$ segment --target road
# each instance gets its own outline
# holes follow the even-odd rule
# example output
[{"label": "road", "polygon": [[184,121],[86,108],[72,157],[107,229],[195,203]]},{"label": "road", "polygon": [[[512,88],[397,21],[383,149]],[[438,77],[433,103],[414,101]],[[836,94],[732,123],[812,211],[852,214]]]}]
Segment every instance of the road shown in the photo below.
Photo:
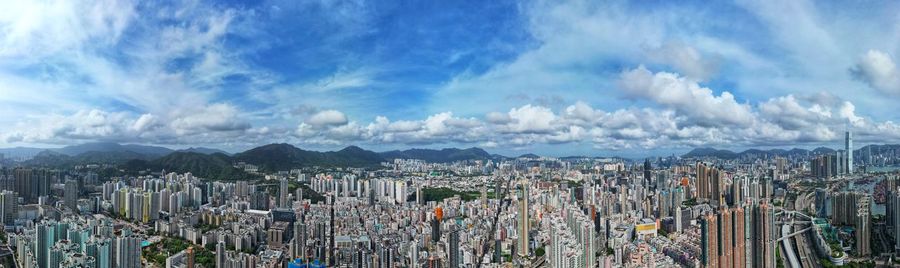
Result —
[{"label": "road", "polygon": [[800,260],[804,268],[805,267],[816,268],[822,267],[818,260],[818,257],[814,251],[810,242],[809,236],[813,233],[809,232],[802,235],[795,236],[798,250],[800,254]]},{"label": "road", "polygon": [[[791,241],[793,239],[782,239],[782,245],[786,254],[786,258],[790,267],[795,268],[802,268],[798,258],[793,248]],[[791,234],[793,222],[790,224],[786,224],[782,225],[781,233],[783,237]]]}]

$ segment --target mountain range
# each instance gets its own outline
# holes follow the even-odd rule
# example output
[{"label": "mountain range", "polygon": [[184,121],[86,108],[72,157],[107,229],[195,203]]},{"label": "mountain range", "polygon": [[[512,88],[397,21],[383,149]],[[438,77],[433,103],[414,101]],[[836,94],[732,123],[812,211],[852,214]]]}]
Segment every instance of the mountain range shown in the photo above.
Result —
[{"label": "mountain range", "polygon": [[380,156],[386,159],[419,159],[427,162],[440,163],[444,163],[465,160],[483,160],[497,158],[493,155],[492,155],[480,148],[474,147],[466,149],[448,148],[439,150],[427,149],[412,149],[400,151],[398,150],[380,153]]},{"label": "mountain range", "polygon": [[[724,159],[732,159],[746,157],[750,157],[766,155],[786,157],[793,156],[802,156],[828,154],[836,152],[836,150],[825,147],[819,147],[812,150],[795,148],[790,150],[778,149],[763,150],[757,149],[750,149],[739,152],[712,148],[696,148],[681,156],[686,158],[691,157],[714,157]],[[900,145],[868,145],[854,150],[854,155],[861,155],[865,152],[870,151],[877,154],[883,151],[900,149]]]},{"label": "mountain range", "polygon": [[301,149],[289,144],[269,144],[231,155],[221,150],[205,148],[193,148],[174,150],[165,147],[110,143],[89,143],[52,149],[24,148],[14,148],[24,156],[33,155],[19,165],[65,168],[83,164],[110,164],[128,173],[143,171],[161,171],[190,172],[199,177],[222,179],[236,179],[253,177],[245,172],[233,167],[237,162],[255,165],[263,172],[272,172],[312,166],[327,167],[376,167],[382,162],[400,158],[407,159],[420,159],[425,161],[442,163],[467,160],[508,159],[499,155],[492,155],[479,148],[458,149],[450,148],[437,150],[431,149],[422,149],[398,150],[379,153],[352,146],[336,151],[319,152]]},{"label": "mountain range", "polygon": [[[319,152],[301,149],[289,144],[269,144],[231,155],[221,150],[200,147],[177,150],[156,146],[108,143],[89,143],[53,149],[45,149],[20,147],[7,149],[0,149],[0,153],[10,153],[24,157],[32,155],[30,159],[16,163],[20,165],[65,168],[83,164],[108,164],[128,173],[143,171],[161,171],[190,172],[200,177],[219,179],[238,179],[254,177],[233,166],[238,163],[254,164],[261,172],[273,172],[313,166],[324,167],[357,167],[364,168],[375,167],[386,161],[397,159],[418,159],[433,163],[444,163],[467,160],[507,160],[512,158],[496,154],[490,154],[484,150],[476,147],[464,149],[451,148],[439,149],[416,149],[388,151],[379,153],[352,146],[336,151]],[[799,149],[795,148],[790,150],[776,149],[767,150],[753,149],[737,152],[712,148],[695,148],[681,157],[715,157],[725,159],[730,159],[768,155],[779,156],[802,156],[833,153],[833,149],[821,147],[813,150]],[[900,149],[900,145],[869,145],[854,151],[858,154],[869,151],[876,153],[883,151]],[[517,158],[532,159],[541,157],[531,153],[521,155]]]}]

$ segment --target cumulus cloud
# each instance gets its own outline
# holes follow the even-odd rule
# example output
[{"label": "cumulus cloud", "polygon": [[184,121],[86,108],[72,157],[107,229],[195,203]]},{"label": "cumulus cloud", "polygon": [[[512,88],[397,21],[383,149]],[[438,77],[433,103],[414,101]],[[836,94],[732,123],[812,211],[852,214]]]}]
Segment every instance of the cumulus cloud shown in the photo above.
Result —
[{"label": "cumulus cloud", "polygon": [[553,124],[556,119],[556,115],[548,108],[540,106],[533,106],[529,104],[521,107],[511,109],[508,113],[510,120],[504,127],[507,131],[515,133],[547,133],[553,130]]},{"label": "cumulus cloud", "polygon": [[226,139],[242,136],[250,128],[250,124],[242,119],[235,107],[220,103],[188,110],[184,110],[161,116],[146,114],[135,116],[125,112],[113,112],[96,109],[80,110],[70,114],[52,114],[17,123],[16,131],[4,134],[4,140],[11,142],[62,144],[97,141],[112,141],[163,144],[184,144],[198,142],[222,142]]},{"label": "cumulus cloud", "polygon": [[[115,141],[153,141],[158,144],[180,144],[196,142],[219,142],[236,139],[249,144],[266,143],[278,141],[331,146],[354,144],[398,144],[411,145],[434,144],[465,144],[489,146],[496,148],[516,148],[544,144],[576,143],[609,150],[636,148],[650,149],[707,146],[793,146],[799,143],[819,144],[840,139],[842,130],[851,126],[861,140],[877,137],[882,140],[900,140],[900,125],[889,121],[879,122],[856,114],[854,105],[847,101],[816,102],[814,98],[801,98],[790,95],[772,98],[753,107],[752,117],[746,125],[714,124],[694,124],[694,115],[672,108],[627,108],[606,112],[580,101],[558,111],[538,105],[529,104],[513,108],[504,113],[494,112],[480,118],[455,116],[452,112],[437,113],[418,120],[391,120],[384,116],[377,116],[369,124],[339,116],[328,116],[339,120],[306,120],[293,129],[266,126],[250,127],[231,105],[221,103],[181,112],[174,117],[143,114],[139,116],[93,109],[80,111],[69,115],[52,115],[35,122],[20,125],[20,131],[6,133],[2,138],[7,142],[66,143],[77,141],[110,140]],[[326,110],[319,114],[344,115],[338,110]]]},{"label": "cumulus cloud", "polygon": [[[741,123],[697,124],[697,120],[724,120],[720,118],[707,118],[675,106],[663,105],[657,108],[627,108],[606,112],[579,101],[558,111],[539,105],[528,104],[513,108],[506,112],[490,112],[480,118],[460,118],[449,112],[436,113],[419,120],[392,121],[385,116],[377,116],[368,126],[351,121],[347,124],[322,128],[303,124],[297,130],[297,136],[307,143],[324,144],[366,143],[379,144],[467,144],[505,148],[516,148],[542,144],[579,143],[591,145],[597,149],[614,150],[636,148],[650,149],[707,146],[794,146],[805,143],[820,144],[840,139],[843,129],[852,129],[861,140],[876,136],[895,140],[900,138],[900,127],[892,122],[878,122],[856,114],[852,103],[833,96],[827,98],[821,95],[803,96],[786,95],[772,98],[754,105],[731,103],[725,107],[738,105],[747,116]],[[674,90],[700,90],[699,96],[716,102],[717,97],[696,87],[686,86]],[[692,104],[716,106],[708,104]]]},{"label": "cumulus cloud", "polygon": [[234,106],[223,103],[218,103],[195,109],[186,110],[176,116],[171,125],[179,135],[188,135],[206,131],[241,131],[251,128],[250,124],[244,121],[239,118],[239,111]]},{"label": "cumulus cloud", "polygon": [[569,106],[565,109],[565,117],[570,119],[579,120],[583,122],[588,123],[593,122],[599,119],[599,117],[603,115],[603,112],[595,110],[586,103],[581,101],[579,101],[574,104]]},{"label": "cumulus cloud", "polygon": [[131,125],[131,130],[135,131],[140,132],[147,130],[153,127],[158,126],[159,123],[157,117],[151,114],[143,114]]},{"label": "cumulus cloud", "polygon": [[677,71],[693,79],[700,81],[706,81],[718,72],[719,64],[719,60],[716,58],[703,57],[698,50],[681,42],[668,42],[657,48],[647,49],[648,57],[651,61],[669,65],[674,67]]},{"label": "cumulus cloud", "polygon": [[347,124],[348,120],[344,113],[336,110],[326,110],[317,113],[311,116],[307,121],[310,125],[317,126],[328,126],[343,125]]},{"label": "cumulus cloud", "polygon": [[753,117],[750,105],[738,103],[732,94],[726,91],[715,97],[712,90],[701,86],[695,82],[684,78],[676,74],[664,72],[653,73],[642,66],[623,72],[620,77],[619,85],[628,97],[638,99],[646,99],[675,110],[690,117],[696,125],[719,125],[723,124],[745,126],[752,122]]},{"label": "cumulus cloud", "polygon": [[36,122],[21,123],[14,132],[7,134],[6,141],[53,143],[59,143],[70,140],[110,139],[115,140],[121,139],[135,121],[129,119],[125,113],[114,113],[93,109],[78,111],[70,115],[49,115]]},{"label": "cumulus cloud", "polygon": [[877,50],[870,50],[861,57],[856,65],[850,70],[852,75],[857,79],[867,83],[869,86],[886,94],[900,96],[900,70],[898,70],[895,63],[890,55],[884,52]]},{"label": "cumulus cloud", "polygon": [[[309,4],[310,10],[332,12],[341,16],[324,16],[336,36],[325,34],[326,49],[348,57],[319,57],[328,63],[313,62],[312,72],[269,73],[270,67],[257,65],[255,46],[267,47],[272,34],[253,22],[272,13],[242,6],[98,0],[67,1],[7,1],[0,4],[0,114],[9,115],[0,119],[0,136],[8,143],[71,143],[100,140],[166,144],[294,142],[304,144],[452,144],[512,148],[541,144],[573,143],[601,149],[771,145],[827,142],[839,139],[841,130],[851,127],[861,140],[900,141],[900,126],[881,114],[871,118],[861,107],[890,107],[892,99],[854,96],[850,100],[810,92],[852,87],[854,78],[891,97],[900,94],[900,73],[889,51],[872,50],[859,57],[840,57],[880,45],[890,48],[893,41],[883,42],[884,30],[864,26],[844,31],[820,22],[816,6],[801,2],[786,6],[753,1],[737,6],[751,12],[737,16],[709,16],[704,5],[644,10],[636,17],[628,2],[568,1],[535,1],[520,5],[523,25],[510,31],[526,35],[527,43],[490,43],[487,52],[501,52],[474,63],[463,57],[450,69],[426,65],[421,67],[453,76],[443,81],[407,80],[395,66],[376,66],[359,53],[346,53],[349,36],[370,36],[369,18],[377,18],[368,4]],[[735,33],[723,36],[715,24],[757,21],[770,29],[735,29]],[[759,38],[760,32],[771,33],[773,42],[747,42],[747,38]],[[397,113],[395,102],[416,102],[403,95],[427,105],[412,104]],[[419,92],[379,90],[383,88],[430,88]],[[625,104],[609,98],[620,93],[635,102]],[[782,12],[801,14],[798,20],[785,20]],[[490,105],[470,105],[472,99],[498,102]],[[830,36],[852,36],[852,46]],[[731,92],[709,86],[722,84],[734,85]],[[427,65],[434,58],[409,57]],[[397,84],[384,85],[383,77],[396,78]],[[247,46],[234,40],[264,40]],[[349,118],[347,114],[373,114],[364,118]],[[376,115],[388,109],[392,118]],[[402,113],[411,110],[426,110],[430,113]],[[874,34],[880,38],[856,38]],[[253,55],[246,63],[241,56]],[[316,107],[336,107],[326,111]]]}]

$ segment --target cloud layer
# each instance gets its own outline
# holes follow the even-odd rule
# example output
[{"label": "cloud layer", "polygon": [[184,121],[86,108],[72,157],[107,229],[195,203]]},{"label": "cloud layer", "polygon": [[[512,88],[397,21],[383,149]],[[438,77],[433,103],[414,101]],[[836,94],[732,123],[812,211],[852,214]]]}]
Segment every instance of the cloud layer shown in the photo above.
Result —
[{"label": "cloud layer", "polygon": [[845,3],[750,1],[645,5],[637,2],[551,1],[432,2],[412,5],[387,1],[293,1],[271,0],[248,3],[215,3],[199,1],[145,2],[122,0],[82,0],[74,1],[12,1],[0,4],[0,141],[0,146],[75,144],[95,140],[182,146],[198,145],[237,150],[271,142],[288,142],[318,148],[333,148],[354,144],[382,150],[407,147],[482,146],[502,151],[535,150],[557,154],[605,152],[627,149],[658,150],[693,147],[816,146],[834,143],[850,128],[862,143],[900,142],[899,115],[895,112],[900,94],[900,70],[895,66],[900,45],[900,22],[888,10],[900,10],[899,3],[884,2],[876,9]]}]

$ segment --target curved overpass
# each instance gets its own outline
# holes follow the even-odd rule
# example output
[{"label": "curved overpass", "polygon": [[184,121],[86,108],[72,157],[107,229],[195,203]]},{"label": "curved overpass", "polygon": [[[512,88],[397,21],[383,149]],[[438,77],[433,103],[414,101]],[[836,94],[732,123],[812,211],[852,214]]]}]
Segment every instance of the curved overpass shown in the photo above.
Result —
[{"label": "curved overpass", "polygon": [[[781,241],[789,263],[791,267],[796,268],[800,268],[802,267],[799,260],[794,251],[790,239],[782,239]],[[786,224],[782,225],[781,232],[783,237],[789,237],[791,234],[792,224]]]}]

